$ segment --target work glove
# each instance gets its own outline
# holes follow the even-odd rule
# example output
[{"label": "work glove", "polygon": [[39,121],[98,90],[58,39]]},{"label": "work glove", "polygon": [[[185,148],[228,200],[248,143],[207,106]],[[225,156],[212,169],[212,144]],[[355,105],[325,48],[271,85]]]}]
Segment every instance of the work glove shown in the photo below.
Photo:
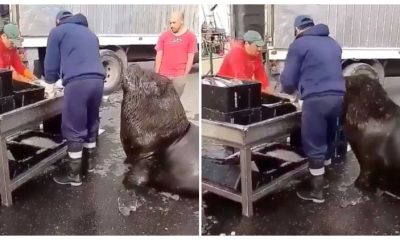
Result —
[{"label": "work glove", "polygon": [[25,68],[23,75],[25,77],[31,80],[38,80],[38,79],[30,70],[26,69]]},{"label": "work glove", "polygon": [[54,84],[49,84],[44,81],[45,80],[40,79],[32,82],[34,84],[38,86],[44,87],[45,89],[45,98],[54,98],[56,95],[56,91],[54,87]]}]

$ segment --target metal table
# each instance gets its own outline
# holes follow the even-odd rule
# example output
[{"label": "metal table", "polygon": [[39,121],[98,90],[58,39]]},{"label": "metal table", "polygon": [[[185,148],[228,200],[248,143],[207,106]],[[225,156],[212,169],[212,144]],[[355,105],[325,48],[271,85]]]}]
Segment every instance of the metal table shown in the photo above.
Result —
[{"label": "metal table", "polygon": [[7,149],[6,140],[9,136],[27,128],[40,124],[40,122],[60,114],[62,109],[62,95],[51,99],[46,99],[36,103],[22,107],[12,111],[0,115],[0,192],[2,205],[8,206],[12,206],[12,192],[20,186],[38,174],[46,167],[66,155],[66,146],[60,149],[48,157],[44,159],[25,172],[22,173],[14,179],[10,180],[9,166],[7,154]]},{"label": "metal table", "polygon": [[289,135],[292,129],[300,125],[301,115],[301,111],[297,111],[286,115],[249,125],[240,125],[213,121],[202,119],[202,137],[210,139],[219,142],[225,145],[240,149],[241,189],[241,194],[221,187],[210,182],[202,181],[202,189],[209,191],[221,196],[242,203],[242,214],[248,217],[253,216],[253,203],[273,191],[279,187],[293,176],[303,171],[307,168],[307,163],[303,164],[299,167],[281,176],[270,183],[253,191],[252,186],[251,153],[251,148],[263,143],[275,140],[286,135]]}]

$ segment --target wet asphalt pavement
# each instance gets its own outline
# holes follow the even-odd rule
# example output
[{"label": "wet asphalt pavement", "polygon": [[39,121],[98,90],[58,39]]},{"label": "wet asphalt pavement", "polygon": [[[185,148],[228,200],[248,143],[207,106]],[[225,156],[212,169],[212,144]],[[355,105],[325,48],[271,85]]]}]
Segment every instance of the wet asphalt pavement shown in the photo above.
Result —
[{"label": "wet asphalt pavement", "polygon": [[[198,199],[188,198],[182,198],[177,195],[152,190],[149,196],[145,198],[133,198],[131,211],[129,216],[122,215],[119,211],[119,200],[127,199],[127,192],[121,182],[128,167],[123,162],[126,157],[119,140],[120,118],[120,105],[122,98],[122,92],[120,91],[111,95],[103,105],[101,112],[101,126],[105,131],[99,138],[99,157],[95,172],[89,174],[80,187],[61,186],[52,181],[53,166],[49,167],[44,173],[20,187],[13,194],[14,204],[10,207],[0,206],[0,234],[7,235],[141,235],[198,235],[199,226],[198,222],[199,214]],[[189,119],[198,124],[198,73],[192,73],[189,77],[182,99],[185,108]],[[144,68],[152,67],[152,62],[140,63]]]},{"label": "wet asphalt pavement", "polygon": [[[254,204],[255,217],[249,218],[241,216],[241,204],[223,198],[211,193],[203,194],[203,205],[205,217],[202,226],[202,235],[334,235],[400,235],[400,199],[381,192],[377,194],[368,194],[360,192],[353,184],[359,173],[359,165],[352,152],[348,152],[346,161],[332,165],[333,174],[329,175],[330,186],[327,192],[325,203],[317,204],[299,199],[296,195],[296,185],[301,181],[302,177],[295,178],[285,187],[261,199]],[[400,105],[400,78],[389,78],[385,80],[384,85],[393,100]],[[400,196],[399,188],[397,194]]]}]

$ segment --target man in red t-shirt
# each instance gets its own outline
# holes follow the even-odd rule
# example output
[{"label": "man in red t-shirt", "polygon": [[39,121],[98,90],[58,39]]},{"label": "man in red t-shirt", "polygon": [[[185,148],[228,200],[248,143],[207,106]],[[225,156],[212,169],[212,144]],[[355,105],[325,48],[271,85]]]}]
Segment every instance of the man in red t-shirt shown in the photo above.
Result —
[{"label": "man in red t-shirt", "polygon": [[180,12],[175,12],[171,14],[169,23],[170,27],[170,31],[162,33],[155,48],[157,52],[155,63],[155,72],[172,79],[176,92],[181,96],[183,92],[185,84],[185,79],[192,67],[195,53],[197,52],[197,47],[196,36],[184,26],[184,15]]},{"label": "man in red t-shirt", "polygon": [[27,69],[23,64],[20,56],[16,49],[22,45],[18,27],[15,24],[9,23],[4,25],[4,26],[0,32],[0,69],[8,69],[12,70],[12,79],[15,80],[25,82],[30,82],[37,79],[32,72]]},{"label": "man in red t-shirt", "polygon": [[225,57],[221,66],[217,74],[219,76],[229,78],[233,78],[241,80],[255,80],[261,82],[263,92],[270,92],[269,87],[269,83],[267,75],[264,67],[261,60],[261,49],[264,45],[264,42],[260,34],[255,31],[251,30],[246,32],[243,37],[244,43],[240,42],[235,42],[232,48],[229,52]]}]

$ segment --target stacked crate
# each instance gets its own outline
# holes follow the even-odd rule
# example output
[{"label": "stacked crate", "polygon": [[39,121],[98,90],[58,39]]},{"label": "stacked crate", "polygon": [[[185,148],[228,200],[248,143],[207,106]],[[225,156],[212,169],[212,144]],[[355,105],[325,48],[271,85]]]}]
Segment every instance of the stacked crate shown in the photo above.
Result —
[{"label": "stacked crate", "polygon": [[12,76],[12,71],[4,69],[0,69],[0,114],[10,111],[11,111],[16,108],[15,107],[14,97],[13,93]]},{"label": "stacked crate", "polygon": [[222,87],[218,86],[202,84],[202,118],[211,120],[231,123],[235,124],[246,125],[261,121],[261,84],[259,83],[247,81],[243,81],[243,84],[239,85]]},{"label": "stacked crate", "polygon": [[44,99],[44,88],[42,87],[27,83],[17,81],[13,81],[12,76],[12,71],[7,69],[0,69],[0,114],[2,114],[27,105],[35,103]]}]

